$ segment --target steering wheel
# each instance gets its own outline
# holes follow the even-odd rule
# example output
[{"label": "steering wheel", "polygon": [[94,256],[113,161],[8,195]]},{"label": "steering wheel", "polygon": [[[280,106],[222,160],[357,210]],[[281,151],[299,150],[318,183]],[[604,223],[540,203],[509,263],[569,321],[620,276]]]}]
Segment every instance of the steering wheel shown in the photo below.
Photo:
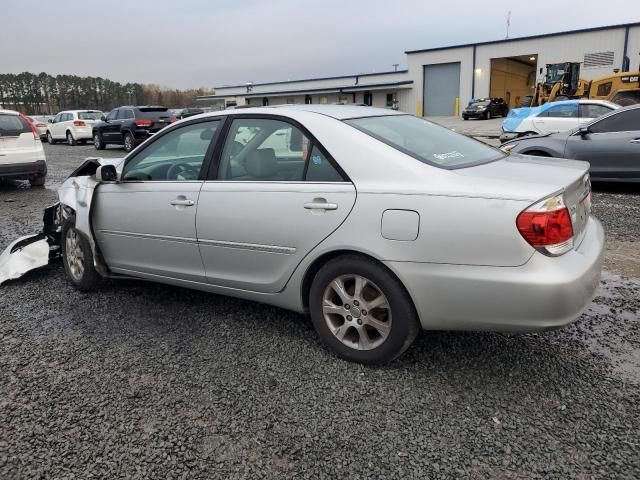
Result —
[{"label": "steering wheel", "polygon": [[183,162],[172,165],[168,170],[166,176],[167,180],[177,180],[179,176],[185,180],[195,180],[198,178],[200,171],[200,167],[196,167],[191,165],[187,162]]}]

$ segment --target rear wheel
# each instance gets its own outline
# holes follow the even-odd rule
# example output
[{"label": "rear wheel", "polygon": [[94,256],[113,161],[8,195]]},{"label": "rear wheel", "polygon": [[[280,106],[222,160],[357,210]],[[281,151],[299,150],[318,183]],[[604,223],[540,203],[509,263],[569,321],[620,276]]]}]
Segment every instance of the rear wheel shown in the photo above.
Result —
[{"label": "rear wheel", "polygon": [[29,179],[29,182],[32,187],[44,186],[45,184],[46,178],[43,174],[43,176],[39,176]]},{"label": "rear wheel", "polygon": [[527,107],[531,107],[532,106],[533,96],[525,96],[523,97],[522,97],[520,102],[518,105],[519,108]]},{"label": "rear wheel", "polygon": [[68,131],[66,135],[67,143],[68,145],[72,146],[76,146],[77,144],[77,142],[70,131]]},{"label": "rear wheel", "polygon": [[124,148],[126,152],[131,152],[135,147],[135,142],[132,134],[130,133],[126,133],[124,137]]},{"label": "rear wheel", "polygon": [[47,132],[47,142],[52,145],[56,142],[55,141],[52,136],[51,132]]},{"label": "rear wheel", "polygon": [[96,150],[104,150],[106,145],[105,144],[100,134],[96,132],[94,135],[93,140],[94,146]]},{"label": "rear wheel", "polygon": [[331,260],[318,271],[312,283],[309,296],[309,307],[314,326],[324,344],[341,357],[347,360],[367,364],[379,364],[389,362],[401,355],[413,342],[419,331],[419,322],[411,299],[399,280],[387,269],[374,260],[357,255],[344,255]]},{"label": "rear wheel", "polygon": [[61,234],[61,247],[64,267],[67,277],[74,287],[81,291],[88,291],[93,290],[99,287],[103,279],[96,270],[94,265],[93,256],[89,243],[86,239],[75,227],[75,217],[71,216],[63,223]]}]

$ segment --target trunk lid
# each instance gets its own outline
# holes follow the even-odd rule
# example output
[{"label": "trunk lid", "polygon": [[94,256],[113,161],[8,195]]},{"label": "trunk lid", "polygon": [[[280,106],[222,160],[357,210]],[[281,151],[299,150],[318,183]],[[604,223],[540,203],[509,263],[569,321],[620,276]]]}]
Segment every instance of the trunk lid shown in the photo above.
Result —
[{"label": "trunk lid", "polygon": [[590,163],[573,160],[539,157],[531,157],[512,154],[505,159],[477,166],[454,171],[477,182],[499,182],[499,191],[512,190],[516,185],[522,198],[528,198],[534,203],[559,192],[563,192],[566,206],[571,216],[574,233],[574,244],[577,249],[582,239],[591,211],[591,189],[588,171]]}]

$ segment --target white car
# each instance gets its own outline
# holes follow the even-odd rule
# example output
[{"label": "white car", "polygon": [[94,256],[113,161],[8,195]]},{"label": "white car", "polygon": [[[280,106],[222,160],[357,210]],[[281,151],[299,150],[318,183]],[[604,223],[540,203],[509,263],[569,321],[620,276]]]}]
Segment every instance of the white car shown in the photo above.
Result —
[{"label": "white car", "polygon": [[554,102],[550,102],[537,107],[512,109],[503,122],[502,127],[503,133],[499,139],[504,142],[527,135],[547,134],[576,129],[581,126],[601,116],[621,107],[615,103],[599,100],[579,99]]},{"label": "white car", "polygon": [[44,186],[47,170],[45,154],[38,132],[32,123],[23,115],[16,111],[0,109],[0,178],[9,178],[25,180],[29,180],[32,186]]},{"label": "white car", "polygon": [[47,129],[47,140],[51,145],[59,141],[66,141],[67,144],[73,146],[93,139],[92,130],[93,124],[99,121],[103,115],[103,112],[95,110],[69,110],[58,113],[54,118],[49,121]]}]

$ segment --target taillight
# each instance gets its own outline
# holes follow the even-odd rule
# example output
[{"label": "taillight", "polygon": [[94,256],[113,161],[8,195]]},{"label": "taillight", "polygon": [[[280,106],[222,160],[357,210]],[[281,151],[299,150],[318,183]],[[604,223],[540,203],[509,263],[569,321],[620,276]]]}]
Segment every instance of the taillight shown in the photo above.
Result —
[{"label": "taillight", "polygon": [[80,120],[74,120],[73,123],[74,126],[86,126],[86,123],[84,121]]},{"label": "taillight", "polygon": [[20,117],[28,124],[31,130],[35,140],[39,141],[40,137],[34,125],[26,116],[21,113],[19,113]]},{"label": "taillight", "polygon": [[137,127],[149,127],[152,125],[152,121],[147,119],[136,119],[135,122]]},{"label": "taillight", "polygon": [[566,206],[562,194],[548,198],[530,207],[518,215],[516,222],[518,230],[527,242],[546,255],[555,256],[565,253],[573,248],[573,239],[574,235],[570,212]]}]

